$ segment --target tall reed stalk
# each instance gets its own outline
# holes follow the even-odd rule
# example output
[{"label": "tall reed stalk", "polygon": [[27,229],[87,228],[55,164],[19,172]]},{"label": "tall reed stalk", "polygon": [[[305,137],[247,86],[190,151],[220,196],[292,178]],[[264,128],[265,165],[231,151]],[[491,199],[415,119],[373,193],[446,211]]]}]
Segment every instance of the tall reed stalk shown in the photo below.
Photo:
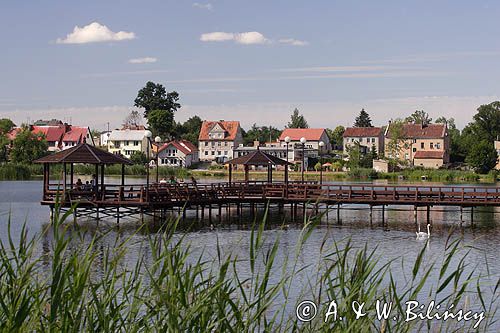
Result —
[{"label": "tall reed stalk", "polygon": [[[65,222],[72,212],[63,215],[56,212],[51,227],[29,239],[26,228],[22,229],[17,242],[13,240],[8,220],[8,240],[0,243],[0,330],[7,332],[145,332],[342,332],[487,331],[500,327],[496,320],[500,280],[494,284],[465,263],[468,256],[459,240],[449,239],[445,252],[430,264],[424,261],[427,251],[425,246],[412,263],[405,259],[383,263],[379,261],[376,249],[356,246],[349,240],[331,243],[327,238],[317,245],[319,255],[316,263],[302,264],[300,259],[318,220],[305,220],[294,253],[280,253],[282,242],[279,237],[270,242],[266,237],[266,217],[251,229],[248,254],[238,256],[221,246],[215,236],[216,256],[212,258],[204,252],[196,255],[184,233],[176,231],[178,219],[165,224],[158,233],[139,232],[147,235],[137,244],[134,235],[124,238],[120,235],[110,244],[111,233],[87,233]],[[443,306],[472,307],[487,314],[477,330],[472,328],[475,322],[429,321],[378,320],[373,313],[357,319],[350,309],[352,302],[366,303],[365,308],[374,310],[377,300],[392,302],[397,316],[403,316],[405,302],[412,299],[434,300]],[[304,324],[295,316],[295,306],[303,299],[313,300],[318,306],[318,317]],[[330,300],[335,300],[344,320],[324,321]],[[398,264],[408,266],[411,273],[404,278],[394,276],[392,268]],[[131,247],[137,249],[132,263],[127,256]],[[302,290],[296,290],[298,284]]]}]

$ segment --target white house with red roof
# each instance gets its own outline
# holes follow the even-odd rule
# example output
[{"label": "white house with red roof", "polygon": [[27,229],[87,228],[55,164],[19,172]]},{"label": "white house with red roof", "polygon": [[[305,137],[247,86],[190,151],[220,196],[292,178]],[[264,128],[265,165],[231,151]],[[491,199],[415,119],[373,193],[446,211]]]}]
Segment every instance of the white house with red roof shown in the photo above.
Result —
[{"label": "white house with red roof", "polygon": [[343,136],[343,147],[344,151],[348,151],[350,147],[359,144],[359,145],[363,153],[370,152],[373,146],[376,149],[377,153],[383,154],[384,150],[384,133],[383,128],[379,127],[349,127],[344,130]]},{"label": "white house with red roof", "polygon": [[188,168],[194,164],[199,162],[198,150],[195,145],[190,142],[186,140],[176,140],[164,144],[158,151],[158,166],[183,167]]},{"label": "white house with red roof", "polygon": [[[285,128],[281,134],[278,140],[282,145],[286,145],[285,140],[286,136],[290,138],[290,144],[295,147],[296,146],[301,146],[301,138],[306,138],[305,148],[308,149],[316,150],[322,154],[329,152],[331,149],[331,144],[329,138],[327,134],[326,129],[322,128]],[[320,149],[320,142],[324,142],[324,146]]]},{"label": "white house with red roof", "polygon": [[233,158],[233,150],[241,144],[243,144],[243,137],[239,121],[227,121],[221,120],[219,121],[204,121],[201,127],[199,137],[199,159],[202,161],[215,161],[221,163]]},{"label": "white house with red roof", "polygon": [[70,130],[63,134],[62,143],[62,150],[68,149],[78,145],[84,142],[94,146],[94,141],[89,127],[84,127],[74,126],[70,125],[68,129]]}]

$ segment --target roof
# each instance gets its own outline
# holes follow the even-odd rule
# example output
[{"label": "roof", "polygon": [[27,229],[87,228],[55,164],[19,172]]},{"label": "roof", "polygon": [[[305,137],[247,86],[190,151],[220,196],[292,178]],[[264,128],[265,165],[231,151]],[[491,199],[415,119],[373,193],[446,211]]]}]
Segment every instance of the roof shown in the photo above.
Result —
[{"label": "roof", "polygon": [[158,154],[159,153],[164,150],[171,146],[173,146],[180,151],[187,155],[196,152],[198,149],[190,142],[186,140],[181,140],[177,141],[171,141],[167,143],[166,143],[158,150]]},{"label": "roof", "polygon": [[284,160],[274,156],[263,152],[258,149],[257,150],[246,155],[235,158],[226,162],[227,164],[236,165],[283,165],[292,164]]},{"label": "roof", "polygon": [[382,128],[378,127],[347,127],[343,133],[343,137],[376,137],[380,135],[382,131]]},{"label": "roof", "polygon": [[131,161],[119,155],[113,154],[90,145],[86,143],[82,143],[69,149],[58,152],[41,158],[34,161],[36,163],[73,163],[96,164],[132,164]]},{"label": "roof", "polygon": [[[199,141],[207,141],[211,140],[220,141],[235,141],[240,125],[239,121],[203,121],[200,131],[199,137]],[[225,138],[211,139],[209,136],[210,131],[214,128],[217,124],[227,132]]]},{"label": "roof", "polygon": [[290,137],[291,141],[299,141],[303,137],[309,141],[320,141],[322,136],[326,129],[320,128],[309,128],[305,129],[299,128],[286,128],[281,134],[279,138],[280,141],[284,141],[287,136]]},{"label": "roof", "polygon": [[87,127],[83,127],[71,126],[71,127],[70,131],[66,132],[63,137],[62,141],[69,142],[79,142],[83,141],[83,138],[85,138],[88,132],[88,128]]},{"label": "roof", "polygon": [[[446,136],[446,124],[430,124],[423,126],[420,124],[403,124],[403,135],[407,138],[442,138]],[[390,127],[390,123],[386,135],[390,139],[390,133],[389,129]]]},{"label": "roof", "polygon": [[6,133],[6,136],[8,140],[14,140],[16,137],[18,133],[22,131],[22,128],[20,127],[16,127],[10,130],[10,131]]},{"label": "roof", "polygon": [[444,151],[417,151],[414,156],[415,159],[443,159],[444,157]]},{"label": "roof", "polygon": [[127,129],[125,130],[113,130],[110,135],[109,140],[114,141],[124,141],[128,140],[135,141],[140,141],[144,139],[145,135],[145,130],[133,130]]},{"label": "roof", "polygon": [[59,126],[32,126],[32,133],[40,133],[44,134],[45,137],[48,142],[53,142],[57,141],[60,142],[63,136],[66,131],[66,127],[63,125]]}]

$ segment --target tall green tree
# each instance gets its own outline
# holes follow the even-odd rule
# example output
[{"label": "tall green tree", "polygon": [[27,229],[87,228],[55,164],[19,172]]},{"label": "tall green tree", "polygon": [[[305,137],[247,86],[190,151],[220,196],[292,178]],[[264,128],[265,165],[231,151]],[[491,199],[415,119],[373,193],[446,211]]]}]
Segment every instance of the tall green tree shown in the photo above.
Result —
[{"label": "tall green tree", "polygon": [[461,144],[462,140],[462,136],[460,130],[456,126],[454,117],[448,119],[444,117],[440,117],[435,120],[435,123],[442,124],[446,124],[448,128],[448,131],[450,139],[450,158],[451,162],[462,162],[465,160],[466,154]]},{"label": "tall green tree", "polygon": [[257,141],[261,142],[276,141],[279,136],[281,131],[276,128],[272,126],[258,126],[254,123],[249,130],[245,132],[244,139],[244,143],[247,144]]},{"label": "tall green tree", "polygon": [[482,173],[486,173],[493,169],[497,165],[498,156],[496,151],[492,142],[484,141],[475,144],[471,149],[465,161],[477,172]]},{"label": "tall green tree", "polygon": [[202,123],[202,119],[198,116],[193,116],[181,124],[177,124],[177,131],[176,138],[183,139],[189,141],[196,145],[198,144],[198,139]]},{"label": "tall green tree", "polygon": [[295,108],[291,116],[291,120],[290,121],[287,125],[287,128],[309,128],[309,126],[304,116],[300,114],[298,109],[296,108]]},{"label": "tall green tree", "polygon": [[496,101],[489,104],[482,105],[478,108],[478,112],[473,117],[474,122],[474,126],[475,134],[479,137],[476,139],[483,139],[489,142],[499,139],[500,135],[500,101]]},{"label": "tall green tree", "polygon": [[0,133],[0,163],[7,162],[8,160],[8,147],[9,141],[6,136],[5,134]]},{"label": "tall green tree", "polygon": [[391,159],[398,159],[397,156],[401,154],[404,149],[408,148],[407,139],[404,130],[404,121],[400,119],[395,119],[397,120],[392,120],[388,130],[389,137],[386,142],[387,151]]},{"label": "tall green tree", "polygon": [[1,119],[0,120],[0,134],[4,134],[8,132],[13,128],[15,127],[15,125],[13,121],[11,119],[7,118],[3,118]]},{"label": "tall green tree", "polygon": [[48,144],[45,137],[42,133],[38,133],[34,134],[27,128],[18,133],[13,143],[13,147],[10,153],[10,157],[13,162],[18,163],[30,163],[35,160],[44,156],[47,155]]},{"label": "tall green tree", "polygon": [[417,110],[414,112],[408,117],[404,120],[408,123],[411,123],[427,125],[431,123],[432,122],[432,118],[430,117],[428,113],[422,110]]},{"label": "tall green tree", "polygon": [[174,91],[167,93],[165,88],[163,85],[154,83],[149,81],[146,86],[139,90],[138,94],[134,102],[134,106],[144,108],[144,115],[154,136],[169,137],[173,136],[174,132],[174,113],[180,108],[179,97],[178,93]]},{"label": "tall green tree", "polygon": [[341,149],[343,144],[343,135],[345,131],[345,127],[340,125],[334,128],[334,130],[328,129],[326,131],[333,148],[336,149]]},{"label": "tall green tree", "polygon": [[355,119],[354,127],[373,127],[371,119],[368,113],[363,108],[360,112],[360,113]]}]

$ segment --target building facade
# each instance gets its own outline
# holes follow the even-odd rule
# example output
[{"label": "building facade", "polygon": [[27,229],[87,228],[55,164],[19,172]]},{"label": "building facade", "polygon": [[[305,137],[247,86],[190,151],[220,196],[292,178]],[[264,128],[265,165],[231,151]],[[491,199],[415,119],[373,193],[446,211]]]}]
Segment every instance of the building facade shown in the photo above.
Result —
[{"label": "building facade", "polygon": [[123,129],[121,130],[114,130],[110,133],[108,144],[109,152],[116,154],[120,154],[128,158],[136,152],[142,152],[147,154],[147,148],[150,144],[145,134],[147,132],[144,130],[139,130]]},{"label": "building facade", "polygon": [[244,142],[239,121],[227,121],[221,120],[219,121],[204,121],[201,127],[199,137],[199,159],[202,161],[214,161],[218,163],[222,163],[234,157],[234,149]]},{"label": "building facade", "polygon": [[418,166],[428,168],[439,168],[449,163],[450,159],[450,140],[446,124],[430,124],[426,125],[418,124],[403,124],[401,136],[396,143],[391,136],[391,124],[390,122],[385,131],[385,157],[395,159],[407,162],[410,166]]},{"label": "building facade", "polygon": [[190,167],[194,164],[199,162],[198,149],[191,142],[184,140],[180,140],[176,141],[173,141],[166,143],[158,149],[158,166],[183,167],[187,168]]},{"label": "building facade", "polygon": [[384,150],[384,130],[380,127],[349,127],[345,129],[343,136],[343,145],[344,151],[349,151],[350,148],[358,144],[363,153],[367,153],[371,151],[373,147],[374,147],[379,155],[383,156]]},{"label": "building facade", "polygon": [[[300,141],[301,138],[304,138],[308,141],[304,144],[306,149],[319,151],[319,153],[324,154],[328,153],[331,149],[331,144],[329,138],[325,129],[321,128],[314,128],[316,129],[309,128],[305,129],[299,128],[286,128],[281,134],[278,140],[281,144],[285,145],[285,138],[288,137],[290,138],[290,145],[294,147],[298,145],[302,145]],[[322,141],[325,145],[320,149],[319,143]]]}]

